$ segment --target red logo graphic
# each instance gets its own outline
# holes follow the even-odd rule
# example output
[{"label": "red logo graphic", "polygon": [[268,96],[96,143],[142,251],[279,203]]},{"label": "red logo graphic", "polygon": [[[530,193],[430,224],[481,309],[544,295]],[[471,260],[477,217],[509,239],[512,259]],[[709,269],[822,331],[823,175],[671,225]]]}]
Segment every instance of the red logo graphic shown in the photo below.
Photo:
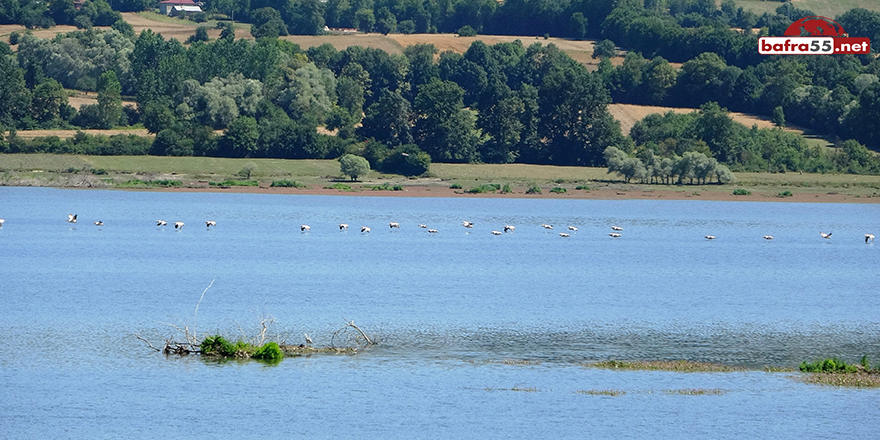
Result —
[{"label": "red logo graphic", "polygon": [[845,54],[870,54],[870,39],[863,37],[849,37],[841,25],[829,18],[820,16],[808,16],[800,19],[791,24],[780,37],[759,37],[759,53],[766,55],[822,55]]},{"label": "red logo graphic", "polygon": [[842,26],[830,18],[819,16],[808,16],[800,19],[791,24],[784,33],[783,36],[792,36],[797,37],[806,36],[829,37],[847,36]]}]

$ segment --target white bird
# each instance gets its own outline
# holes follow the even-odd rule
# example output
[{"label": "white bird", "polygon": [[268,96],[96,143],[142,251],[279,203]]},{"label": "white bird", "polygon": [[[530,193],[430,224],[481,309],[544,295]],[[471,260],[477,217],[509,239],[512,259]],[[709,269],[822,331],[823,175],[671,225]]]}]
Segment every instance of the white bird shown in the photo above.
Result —
[{"label": "white bird", "polygon": [[347,230],[348,230],[349,225],[347,224],[341,223],[343,224],[339,224],[339,226],[338,226],[340,231]]},{"label": "white bird", "polygon": [[820,231],[820,234],[822,238],[826,239],[830,239],[832,234],[833,233],[825,233]]},{"label": "white bird", "polygon": [[423,228],[427,228],[427,225],[423,224],[419,224],[418,227]]},{"label": "white bird", "polygon": [[157,226],[166,226],[167,224],[167,222],[163,220],[156,220]]},{"label": "white bird", "polygon": [[611,229],[615,231],[623,231],[623,228],[618,226],[612,226]]},{"label": "white bird", "polygon": [[310,231],[310,226],[308,225],[301,225],[301,231],[303,232]]},{"label": "white bird", "polygon": [[101,221],[94,221],[93,223],[97,226],[103,226],[103,222]]},{"label": "white bird", "polygon": [[770,235],[765,235],[762,237],[766,240],[772,240],[774,237]]},{"label": "white bird", "polygon": [[542,227],[546,229],[553,229],[553,226],[548,224],[541,224]]},{"label": "white bird", "polygon": [[469,221],[463,221],[461,225],[467,228],[473,228],[474,223]]},{"label": "white bird", "polygon": [[559,236],[565,238],[570,237],[570,234],[566,233],[559,233]]},{"label": "white bird", "polygon": [[515,228],[515,226],[511,225],[505,225],[503,229],[504,232],[514,232]]},{"label": "white bird", "polygon": [[213,226],[216,226],[216,221],[206,221],[206,227],[209,228]]},{"label": "white bird", "polygon": [[716,236],[712,235],[706,235],[705,238],[709,240],[713,240],[716,239]]},{"label": "white bird", "polygon": [[182,229],[184,226],[185,225],[184,222],[178,221],[176,222],[174,222],[174,228],[180,230],[178,229]]},{"label": "white bird", "polygon": [[306,344],[310,346],[314,343],[307,333],[304,333],[304,336]]},{"label": "white bird", "polygon": [[502,232],[493,230],[493,231],[490,232],[494,235],[502,235]]},{"label": "white bird", "polygon": [[398,222],[390,222],[389,224],[389,228],[400,228],[400,226]]},{"label": "white bird", "polygon": [[574,226],[568,226],[568,230],[574,231],[578,231],[578,228]]},{"label": "white bird", "polygon": [[609,233],[609,236],[615,238],[620,238],[621,236],[621,234],[617,233]]},{"label": "white bird", "polygon": [[434,234],[438,233],[438,230],[436,229],[428,229],[428,233]]},{"label": "white bird", "polygon": [[76,223],[77,217],[77,215],[75,214],[69,214],[68,217],[67,221],[71,223]]},{"label": "white bird", "polygon": [[[866,244],[869,240],[872,242],[873,242],[875,237],[874,236],[873,234],[865,234],[865,240]],[[0,219],[0,226],[2,226],[2,219]]]},{"label": "white bird", "polygon": [[2,226],[5,221],[4,219],[0,219],[0,227],[2,227]]},{"label": "white bird", "polygon": [[364,226],[361,229],[361,233],[369,233],[371,230],[371,228]]}]

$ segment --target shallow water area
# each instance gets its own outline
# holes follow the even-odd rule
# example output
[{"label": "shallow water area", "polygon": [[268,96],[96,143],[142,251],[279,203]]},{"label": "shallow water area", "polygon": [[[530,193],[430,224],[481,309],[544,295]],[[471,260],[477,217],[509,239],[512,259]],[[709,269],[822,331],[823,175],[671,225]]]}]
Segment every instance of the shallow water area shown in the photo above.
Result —
[{"label": "shallow water area", "polygon": [[[45,188],[0,188],[0,298],[3,302],[0,336],[19,347],[0,358],[0,422],[4,438],[260,437],[274,433],[313,438],[345,437],[392,438],[583,438],[584,433],[635,438],[696,436],[781,438],[837,434],[874,435],[880,390],[831,388],[803,384],[786,374],[759,371],[762,366],[796,367],[801,361],[836,356],[853,362],[865,354],[880,363],[880,321],[877,304],[879,248],[864,242],[864,233],[877,233],[880,205],[678,201],[470,199],[61,190]],[[299,344],[307,331],[317,346],[329,345],[332,334],[350,319],[378,340],[378,344],[355,355],[287,358],[278,364],[166,357],[149,349],[135,334],[158,344],[184,327],[205,334],[253,337],[264,317],[274,317],[269,337]],[[606,359],[639,360],[685,359],[749,367],[757,372],[716,373],[623,372],[588,368],[581,364]],[[156,226],[156,219],[186,222],[183,230]],[[514,233],[491,235],[506,224],[517,225]],[[608,237],[612,224],[624,227],[620,238]],[[845,405],[848,410],[829,412],[826,405]],[[76,225],[65,221],[68,213],[79,214]],[[821,238],[818,231],[833,232],[831,240]],[[430,235],[419,223],[440,231]]]}]

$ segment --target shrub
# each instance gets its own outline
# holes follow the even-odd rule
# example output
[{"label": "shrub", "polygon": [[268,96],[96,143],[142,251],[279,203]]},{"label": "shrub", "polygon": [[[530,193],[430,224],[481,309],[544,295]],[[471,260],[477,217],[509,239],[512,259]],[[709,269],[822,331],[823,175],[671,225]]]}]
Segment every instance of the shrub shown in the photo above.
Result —
[{"label": "shrub", "polygon": [[739,188],[741,189],[736,189],[733,191],[733,195],[751,195],[751,191],[745,189]]},{"label": "shrub", "polygon": [[501,193],[504,194],[511,193],[512,191],[509,183],[507,183],[503,185],[501,189]]},{"label": "shrub", "polygon": [[236,347],[220,335],[216,335],[214,336],[210,336],[205,338],[200,345],[201,354],[211,355],[230,356],[236,354]]},{"label": "shrub", "polygon": [[477,34],[476,30],[472,27],[469,25],[465,25],[458,29],[457,34],[462,37],[469,37],[476,36]]},{"label": "shrub", "polygon": [[468,193],[473,194],[477,194],[490,192],[494,192],[501,189],[501,184],[484,184],[466,191]]},{"label": "shrub", "polygon": [[450,189],[462,189],[462,186],[460,184],[456,183],[453,184],[449,186]]},{"label": "shrub", "polygon": [[591,187],[584,185],[580,185],[575,188],[577,190],[587,190],[587,191],[591,190]]},{"label": "shrub", "polygon": [[276,362],[281,360],[284,356],[282,351],[276,342],[268,342],[256,350],[252,356],[253,358],[268,361],[272,361]]},{"label": "shrub", "polygon": [[305,188],[308,186],[293,180],[276,180],[271,183],[270,187],[286,187],[301,188]]},{"label": "shrub", "polygon": [[219,186],[223,187],[236,186],[259,186],[259,182],[254,180],[226,180],[222,182],[209,182],[209,186]]},{"label": "shrub", "polygon": [[343,191],[351,191],[352,187],[348,185],[340,183],[335,183],[335,184],[322,187],[325,189],[335,189]]},{"label": "shrub", "polygon": [[541,194],[542,192],[541,188],[535,184],[530,184],[526,192],[526,194]]},{"label": "shrub", "polygon": [[784,191],[780,193],[779,192],[778,197],[791,197],[793,194],[789,191]]},{"label": "shrub", "polygon": [[561,194],[567,193],[567,192],[566,188],[560,187],[554,187],[549,190],[550,193]]},{"label": "shrub", "polygon": [[815,363],[802,362],[799,367],[800,371],[804,372],[819,373],[817,372],[836,373],[852,373],[858,370],[857,366],[847,364],[842,360],[835,357],[815,362]]},{"label": "shrub", "polygon": [[13,31],[9,36],[9,44],[12,45],[17,45],[20,39],[21,35],[18,31]]}]

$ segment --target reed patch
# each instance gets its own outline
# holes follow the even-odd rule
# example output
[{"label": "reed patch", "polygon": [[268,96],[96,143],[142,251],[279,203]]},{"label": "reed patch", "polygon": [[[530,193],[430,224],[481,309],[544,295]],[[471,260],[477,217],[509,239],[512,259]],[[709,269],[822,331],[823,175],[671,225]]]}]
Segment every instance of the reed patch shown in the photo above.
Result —
[{"label": "reed patch", "polygon": [[737,367],[714,363],[699,362],[682,360],[664,361],[631,361],[610,360],[598,362],[584,363],[582,365],[586,367],[619,370],[636,370],[659,371],[682,372],[731,372],[746,371],[746,369],[741,367]]}]

